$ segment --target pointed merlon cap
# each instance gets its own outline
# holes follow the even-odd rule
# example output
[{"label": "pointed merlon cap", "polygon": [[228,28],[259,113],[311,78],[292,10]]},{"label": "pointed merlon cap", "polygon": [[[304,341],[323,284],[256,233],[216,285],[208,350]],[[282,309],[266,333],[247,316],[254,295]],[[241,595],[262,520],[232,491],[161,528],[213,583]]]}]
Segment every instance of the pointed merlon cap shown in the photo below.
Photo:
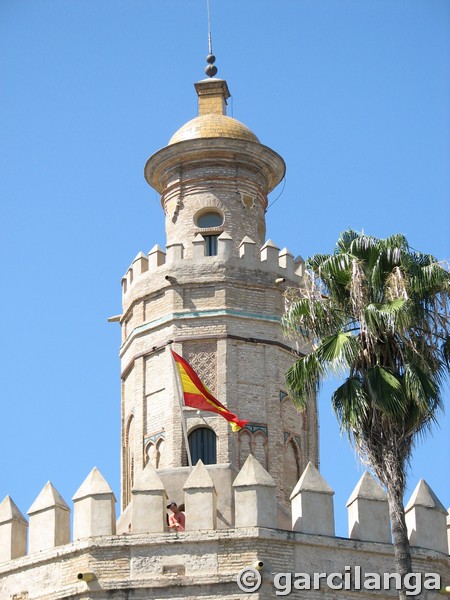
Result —
[{"label": "pointed merlon cap", "polygon": [[141,250],[136,256],[133,261],[134,262],[135,262],[140,259],[143,258],[147,258],[143,252]]},{"label": "pointed merlon cap", "polygon": [[435,509],[447,514],[447,511],[436,495],[424,479],[421,479],[412,494],[410,499],[405,508],[405,513],[415,507],[420,506]]},{"label": "pointed merlon cap", "polygon": [[183,487],[183,490],[197,489],[201,489],[201,488],[210,490],[215,488],[214,483],[203,462],[202,462],[200,458],[196,465],[191,472],[186,481]]},{"label": "pointed merlon cap", "polygon": [[284,247],[280,252],[280,257],[283,256],[291,256],[293,258],[294,256],[287,247]]},{"label": "pointed merlon cap", "polygon": [[149,254],[153,254],[159,252],[165,253],[164,252],[164,250],[157,244],[155,244],[149,252]]},{"label": "pointed merlon cap", "polygon": [[50,481],[49,480],[42,490],[27,512],[28,516],[57,506],[65,510],[70,510],[68,505]]},{"label": "pointed merlon cap", "polygon": [[252,454],[250,454],[241,469],[233,483],[233,487],[242,487],[257,486],[275,487],[276,485],[272,477],[262,466]]},{"label": "pointed merlon cap", "polygon": [[387,501],[387,494],[369,473],[366,471],[360,479],[348,500],[346,506],[350,506],[356,499],[363,499],[383,501]]},{"label": "pointed merlon cap", "polygon": [[138,475],[132,488],[132,492],[165,491],[164,485],[158,475],[156,470],[154,466],[149,462],[143,470]]},{"label": "pointed merlon cap", "polygon": [[242,246],[244,244],[255,244],[257,243],[248,236],[245,236],[242,240],[240,246]]},{"label": "pointed merlon cap", "polygon": [[112,495],[114,498],[114,494],[111,488],[97,467],[94,467],[78,489],[72,499],[74,501],[80,500],[87,497],[102,495]]},{"label": "pointed merlon cap", "polygon": [[27,520],[20,511],[17,506],[9,495],[7,495],[0,505],[0,525],[8,523],[14,521],[18,521],[23,523],[28,524]]},{"label": "pointed merlon cap", "polygon": [[269,247],[274,249],[279,250],[279,247],[270,239],[266,241],[266,243],[262,246],[261,250],[262,250]]},{"label": "pointed merlon cap", "polygon": [[291,500],[295,498],[300,492],[304,491],[328,494],[333,496],[334,492],[324,479],[311,461],[309,461],[308,464],[299,480],[294,488],[290,497]]}]

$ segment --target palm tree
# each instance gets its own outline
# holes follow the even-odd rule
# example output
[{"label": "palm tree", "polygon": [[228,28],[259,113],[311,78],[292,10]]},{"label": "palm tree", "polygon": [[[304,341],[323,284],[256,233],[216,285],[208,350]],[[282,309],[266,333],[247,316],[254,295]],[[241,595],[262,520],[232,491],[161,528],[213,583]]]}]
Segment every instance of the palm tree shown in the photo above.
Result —
[{"label": "palm tree", "polygon": [[[349,230],[340,235],[334,255],[315,255],[308,259],[300,290],[289,290],[283,325],[286,335],[309,342],[310,351],[298,359],[286,375],[288,389],[301,410],[305,409],[308,398],[318,390],[322,380],[330,374],[340,374],[345,380],[332,394],[331,401],[342,430],[346,432],[363,462],[369,466],[387,491],[397,570],[404,577],[412,568],[403,504],[407,470],[416,438],[427,431],[436,419],[442,407],[442,385],[450,370],[450,272],[431,255],[412,251],[403,235],[394,235],[386,239],[379,239]],[[406,598],[402,590],[399,598]]]}]

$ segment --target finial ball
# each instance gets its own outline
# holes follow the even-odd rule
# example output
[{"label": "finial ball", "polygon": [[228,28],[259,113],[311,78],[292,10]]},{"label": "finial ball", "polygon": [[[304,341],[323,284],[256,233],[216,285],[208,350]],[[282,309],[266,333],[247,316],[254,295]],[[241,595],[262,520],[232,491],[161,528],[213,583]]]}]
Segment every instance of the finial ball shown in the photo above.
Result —
[{"label": "finial ball", "polygon": [[209,64],[205,69],[206,76],[213,77],[217,74],[218,70],[217,67],[211,64]]},{"label": "finial ball", "polygon": [[206,58],[207,63],[213,65],[216,59],[216,58],[213,54],[209,54]]}]

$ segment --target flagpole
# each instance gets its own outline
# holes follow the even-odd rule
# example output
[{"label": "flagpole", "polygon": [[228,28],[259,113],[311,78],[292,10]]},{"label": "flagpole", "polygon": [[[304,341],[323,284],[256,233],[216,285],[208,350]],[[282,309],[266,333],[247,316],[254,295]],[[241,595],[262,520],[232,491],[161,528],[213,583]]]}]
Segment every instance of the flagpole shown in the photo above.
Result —
[{"label": "flagpole", "polygon": [[188,438],[187,434],[187,430],[185,418],[184,407],[182,400],[182,388],[178,368],[174,359],[170,345],[170,354],[171,356],[176,384],[178,398],[181,416],[181,422],[183,435],[185,443],[186,450],[189,468],[192,469],[192,461]]}]

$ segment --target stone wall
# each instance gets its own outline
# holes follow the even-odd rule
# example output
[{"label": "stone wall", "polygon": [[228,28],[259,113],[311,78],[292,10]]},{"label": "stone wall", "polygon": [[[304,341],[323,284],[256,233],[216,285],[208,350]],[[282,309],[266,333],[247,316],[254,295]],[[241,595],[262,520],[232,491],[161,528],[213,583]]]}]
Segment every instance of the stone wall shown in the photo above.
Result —
[{"label": "stone wall", "polygon": [[[28,555],[24,556],[27,522],[9,496],[0,504],[0,596],[1,600],[130,599],[143,600],[149,598],[275,598],[274,578],[276,573],[330,574],[352,572],[359,566],[364,578],[365,573],[395,573],[393,549],[390,539],[386,495],[366,472],[349,498],[349,539],[334,537],[332,490],[310,462],[292,493],[292,525],[288,531],[276,528],[276,483],[251,454],[232,484],[234,499],[235,527],[216,530],[217,489],[211,475],[213,469],[198,463],[184,483],[187,531],[174,533],[165,531],[167,492],[157,471],[149,465],[135,484],[130,512],[119,519],[117,529],[113,518],[115,498],[107,483],[95,468],[74,495],[74,534],[72,543],[65,539],[68,524],[54,515],[69,508],[51,484],[47,484],[29,511],[29,538],[40,539],[53,539],[53,544],[37,543]],[[446,535],[447,513],[423,479],[414,491],[406,508],[409,537],[412,544],[413,572],[440,574],[442,588],[450,584],[450,564]],[[258,561],[262,579],[260,590],[246,597],[237,587],[236,576],[241,569],[255,566]],[[321,590],[295,591],[293,597],[308,595],[312,600],[333,593],[322,580]],[[396,598],[395,589],[380,592],[364,589],[364,597]],[[355,592],[342,590],[338,596],[349,600],[355,597]],[[424,590],[420,598],[435,598],[436,592]],[[128,519],[130,526],[123,532],[119,524],[125,525]]]},{"label": "stone wall", "polygon": [[[232,434],[226,421],[213,413],[185,410],[188,433],[201,426],[210,428],[217,435],[217,462],[239,469],[250,453],[254,453],[277,482],[278,500],[288,512],[291,489],[310,459],[318,466],[318,441],[315,399],[311,398],[307,412],[301,416],[285,393],[284,375],[295,359],[294,344],[283,337],[279,324],[284,310],[284,293],[287,287],[299,284],[304,262],[299,258],[296,262],[288,249],[280,250],[270,239],[261,249],[248,236],[237,246],[225,232],[218,238],[218,256],[205,256],[205,240],[198,234],[193,244],[175,244],[167,248],[167,255],[156,246],[147,256],[139,253],[123,280],[122,348],[122,510],[130,502],[133,479],[150,461],[157,468],[177,468],[186,465],[186,448],[182,434],[179,401],[173,378],[173,367],[168,345],[171,340],[174,350],[185,357],[217,397],[230,411],[249,421],[247,429],[239,434]],[[192,252],[185,252],[186,245],[193,246]]]}]

